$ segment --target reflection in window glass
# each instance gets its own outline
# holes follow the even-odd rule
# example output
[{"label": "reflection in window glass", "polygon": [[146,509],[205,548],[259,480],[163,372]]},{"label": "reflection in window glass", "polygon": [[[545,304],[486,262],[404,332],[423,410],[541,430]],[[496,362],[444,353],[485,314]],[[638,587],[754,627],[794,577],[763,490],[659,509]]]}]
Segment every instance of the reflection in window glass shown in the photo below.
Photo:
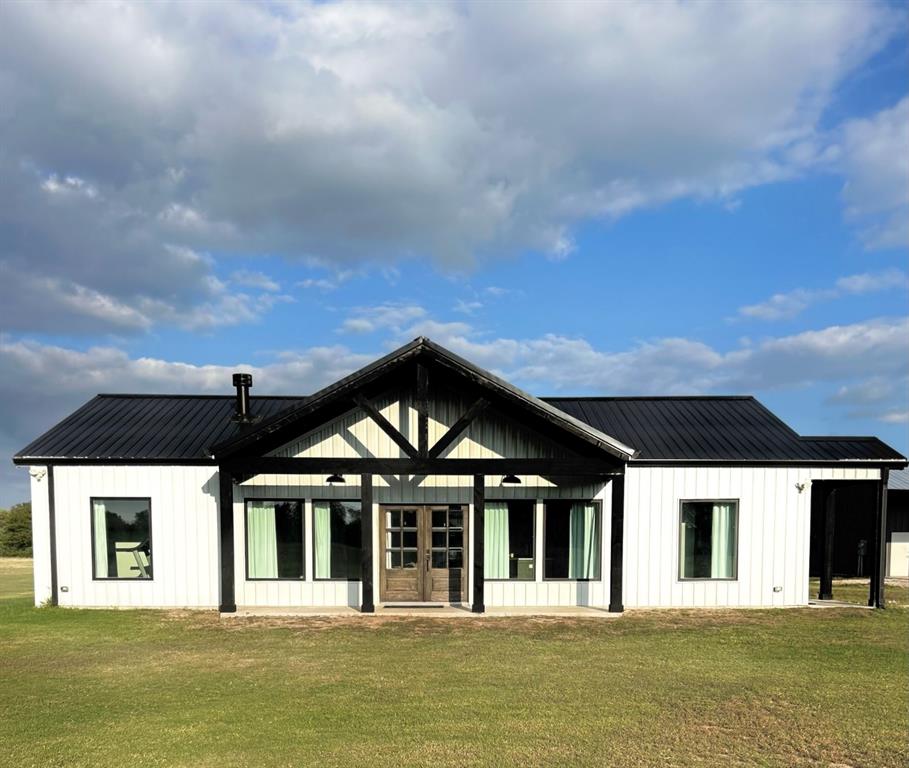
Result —
[{"label": "reflection in window glass", "polygon": [[303,544],[303,505],[301,501],[247,500],[246,505],[247,564],[248,579],[302,579],[305,575]]},{"label": "reflection in window glass", "polygon": [[313,537],[314,541],[315,579],[344,579],[355,580],[361,578],[361,505],[359,501],[317,501],[313,503],[314,526]]},{"label": "reflection in window glass", "polygon": [[101,579],[152,579],[152,563],[150,509],[150,499],[99,499],[92,499],[92,517],[94,577]]},{"label": "reflection in window glass", "polygon": [[546,503],[545,516],[545,577],[593,580],[600,578],[601,542],[601,517],[599,505],[593,502],[571,502],[554,501]]},{"label": "reflection in window glass", "polygon": [[697,501],[693,502],[682,502],[680,525],[680,579],[737,579],[737,503],[733,501]]},{"label": "reflection in window glass", "polygon": [[490,501],[485,503],[484,540],[484,571],[486,579],[501,579],[534,580],[534,504],[529,501]]}]

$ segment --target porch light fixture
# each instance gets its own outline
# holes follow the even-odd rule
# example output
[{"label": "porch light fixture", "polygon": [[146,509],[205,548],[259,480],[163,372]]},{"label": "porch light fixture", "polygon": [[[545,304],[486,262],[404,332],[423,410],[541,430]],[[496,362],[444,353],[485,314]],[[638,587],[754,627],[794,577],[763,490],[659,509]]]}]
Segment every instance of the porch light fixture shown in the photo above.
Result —
[{"label": "porch light fixture", "polygon": [[517,476],[513,474],[508,474],[503,477],[502,482],[503,485],[512,485],[521,484],[521,480]]},{"label": "porch light fixture", "polygon": [[345,484],[346,482],[343,475],[337,474],[331,474],[326,478],[325,482],[329,484]]}]

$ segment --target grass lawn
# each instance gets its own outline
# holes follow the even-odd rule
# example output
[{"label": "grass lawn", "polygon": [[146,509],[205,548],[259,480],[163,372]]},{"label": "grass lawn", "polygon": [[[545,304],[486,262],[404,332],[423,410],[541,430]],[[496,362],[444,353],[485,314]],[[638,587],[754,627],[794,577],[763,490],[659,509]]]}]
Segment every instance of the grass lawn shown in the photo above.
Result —
[{"label": "grass lawn", "polygon": [[0,763],[12,766],[293,766],[400,765],[451,766],[493,765],[700,766],[896,766],[909,764],[909,610],[816,609],[765,611],[636,612],[616,620],[514,619],[325,619],[223,620],[210,613],[33,609],[27,596],[26,561],[0,560]]}]

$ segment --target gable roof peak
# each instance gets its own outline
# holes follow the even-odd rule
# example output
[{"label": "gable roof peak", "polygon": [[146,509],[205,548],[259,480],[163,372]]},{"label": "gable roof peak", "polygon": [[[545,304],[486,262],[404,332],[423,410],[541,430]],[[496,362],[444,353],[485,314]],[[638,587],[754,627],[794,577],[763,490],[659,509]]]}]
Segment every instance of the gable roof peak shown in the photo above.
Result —
[{"label": "gable roof peak", "polygon": [[463,376],[478,386],[500,398],[524,408],[531,414],[620,460],[626,461],[636,455],[637,451],[629,446],[517,387],[423,336],[418,336],[414,340],[313,394],[304,404],[293,407],[264,421],[242,434],[214,445],[210,449],[211,455],[219,457],[233,454],[241,450],[255,450],[254,445],[272,441],[278,433],[285,434],[322,409],[331,406],[341,400],[345,402],[354,394],[415,357],[424,355],[434,364],[438,364]]}]

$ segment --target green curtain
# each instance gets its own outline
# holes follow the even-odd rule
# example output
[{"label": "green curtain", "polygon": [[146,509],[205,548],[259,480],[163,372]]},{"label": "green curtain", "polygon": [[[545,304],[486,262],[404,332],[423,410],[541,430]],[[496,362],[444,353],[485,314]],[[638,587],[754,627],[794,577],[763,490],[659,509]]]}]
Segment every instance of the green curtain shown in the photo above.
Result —
[{"label": "green curtain", "polygon": [[594,579],[598,577],[600,556],[598,516],[596,505],[589,503],[576,503],[571,505],[569,527],[569,578],[576,579]]},{"label": "green curtain", "polygon": [[484,574],[487,579],[509,579],[510,552],[509,531],[509,511],[506,502],[486,502],[485,507],[484,542]]},{"label": "green curtain", "polygon": [[109,578],[108,553],[108,543],[106,519],[106,507],[103,501],[94,501],[93,506],[94,544],[95,578]]},{"label": "green curtain", "polygon": [[711,578],[733,578],[735,567],[735,558],[736,518],[734,505],[729,503],[715,503],[712,508],[711,563]]},{"label": "green curtain", "polygon": [[313,502],[314,528],[315,570],[315,578],[331,578],[331,527],[330,502]]},{"label": "green curtain", "polygon": [[250,578],[278,578],[278,562],[276,532],[275,505],[259,502],[250,502],[247,509],[247,544],[248,572]]}]

